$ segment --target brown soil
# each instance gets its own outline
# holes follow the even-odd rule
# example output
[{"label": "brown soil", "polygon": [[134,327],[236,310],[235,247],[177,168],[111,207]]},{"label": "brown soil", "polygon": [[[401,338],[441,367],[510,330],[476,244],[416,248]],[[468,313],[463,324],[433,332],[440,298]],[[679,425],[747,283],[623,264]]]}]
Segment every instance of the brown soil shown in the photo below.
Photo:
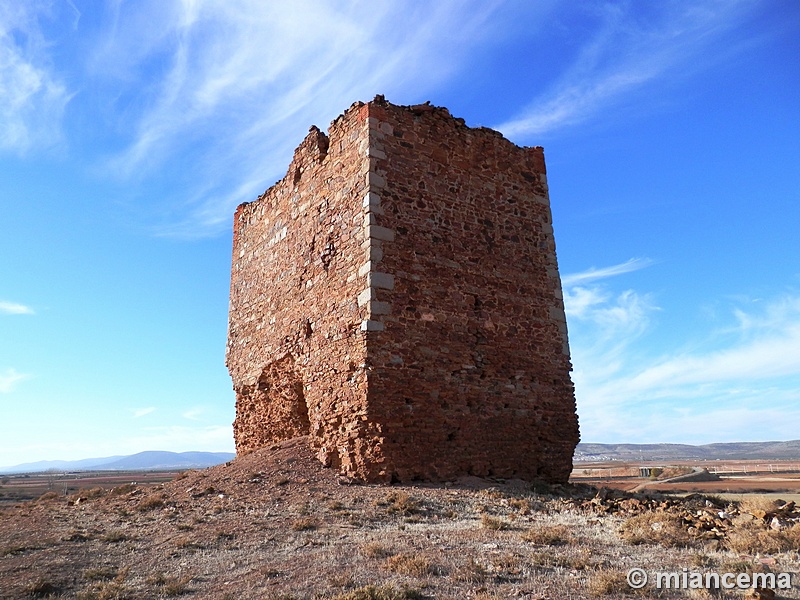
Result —
[{"label": "brown soil", "polygon": [[[318,463],[300,437],[204,471],[191,471],[164,485],[88,490],[66,498],[50,493],[38,500],[0,509],[0,598],[145,599],[179,597],[210,599],[270,599],[333,598],[341,600],[424,598],[564,598],[617,597],[630,592],[623,578],[626,570],[638,566],[667,570],[687,567],[786,570],[799,580],[800,514],[789,504],[770,506],[755,516],[705,498],[675,500],[643,495],[630,496],[579,486],[547,488],[519,481],[496,481],[468,478],[442,485],[394,486],[352,485]],[[659,597],[685,597],[678,592],[660,592]],[[781,597],[800,598],[797,588]],[[775,519],[781,530],[769,529]]]}]

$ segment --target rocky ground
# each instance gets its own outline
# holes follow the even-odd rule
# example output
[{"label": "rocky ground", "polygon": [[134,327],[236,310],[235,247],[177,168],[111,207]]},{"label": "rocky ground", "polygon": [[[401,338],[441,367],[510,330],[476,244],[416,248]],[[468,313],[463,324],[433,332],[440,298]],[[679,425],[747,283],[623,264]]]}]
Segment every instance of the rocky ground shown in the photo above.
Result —
[{"label": "rocky ground", "polygon": [[597,490],[586,486],[550,487],[521,482],[467,478],[447,484],[390,486],[352,485],[316,462],[302,437],[207,470],[187,472],[174,481],[153,487],[122,486],[109,491],[88,489],[67,498],[50,493],[40,499],[0,510],[0,598],[146,599],[180,597],[210,599],[290,599],[391,600],[422,598],[510,598],[551,599],[613,597],[773,598],[771,591],[658,590],[652,582],[640,590],[632,590],[624,579],[629,568],[682,573],[792,573],[793,590],[777,589],[777,598],[800,598],[800,510],[794,504],[754,498],[735,505],[706,495],[683,499]]}]

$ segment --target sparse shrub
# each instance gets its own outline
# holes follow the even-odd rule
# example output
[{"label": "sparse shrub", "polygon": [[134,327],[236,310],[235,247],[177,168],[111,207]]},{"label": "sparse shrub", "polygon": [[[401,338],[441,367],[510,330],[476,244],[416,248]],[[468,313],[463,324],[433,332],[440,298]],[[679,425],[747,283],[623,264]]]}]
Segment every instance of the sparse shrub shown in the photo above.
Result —
[{"label": "sparse shrub", "polygon": [[79,497],[87,499],[92,499],[104,496],[107,491],[100,487],[94,487],[96,488],[86,489],[86,488],[79,490],[78,495]]},{"label": "sparse shrub", "polygon": [[592,574],[587,583],[587,587],[590,594],[597,597],[602,596],[617,596],[633,592],[628,583],[626,577],[626,573],[616,570],[599,570]]},{"label": "sparse shrub", "polygon": [[105,578],[101,578],[88,589],[80,592],[76,595],[77,600],[119,600],[127,597],[128,590],[124,583],[126,577],[129,569],[126,568],[118,571],[110,581]]},{"label": "sparse shrub", "polygon": [[160,508],[164,506],[164,498],[162,494],[152,494],[143,499],[137,506],[137,510],[144,512]]},{"label": "sparse shrub", "polygon": [[60,592],[60,586],[50,581],[43,579],[39,579],[26,586],[25,594],[34,598],[45,598]]},{"label": "sparse shrub", "polygon": [[739,508],[740,512],[747,513],[761,519],[765,518],[767,514],[774,513],[777,509],[778,505],[776,501],[768,497],[759,495],[750,495],[739,501]]},{"label": "sparse shrub", "polygon": [[35,549],[25,545],[20,545],[12,544],[12,545],[0,547],[0,557],[11,555],[16,555],[21,554],[28,550]]},{"label": "sparse shrub", "polygon": [[41,503],[52,501],[60,497],[58,493],[53,491],[49,491],[38,497],[37,502],[43,502]]},{"label": "sparse shrub", "polygon": [[388,585],[377,586],[369,585],[346,593],[335,596],[332,600],[424,600],[425,596],[417,590],[405,587],[398,590],[392,586]]},{"label": "sparse shrub", "polygon": [[167,596],[170,597],[182,595],[189,592],[188,586],[192,579],[189,575],[178,577],[168,577],[162,588],[162,593]]},{"label": "sparse shrub", "polygon": [[774,554],[791,550],[800,550],[800,524],[796,524],[790,529],[779,531],[767,529],[758,522],[750,526],[738,527],[727,533],[725,544],[733,552]]},{"label": "sparse shrub", "polygon": [[520,514],[525,515],[529,514],[532,510],[533,506],[530,500],[526,498],[510,498],[508,501],[509,506],[517,510]]},{"label": "sparse shrub", "polygon": [[112,567],[99,567],[87,569],[83,574],[83,578],[90,581],[99,581],[113,579],[116,577],[118,573],[116,569]]},{"label": "sparse shrub", "polygon": [[646,512],[630,518],[624,522],[621,531],[622,538],[632,544],[656,543],[666,547],[685,547],[690,545],[692,540],[681,519],[677,516],[669,513],[657,512]]},{"label": "sparse shrub", "polygon": [[375,505],[386,507],[389,513],[397,513],[403,515],[410,515],[420,512],[421,508],[420,502],[404,492],[392,492],[387,495],[383,501],[377,501]]},{"label": "sparse shrub", "polygon": [[175,538],[174,542],[175,546],[180,549],[199,549],[203,547],[200,543],[194,541],[188,537],[184,537]]},{"label": "sparse shrub", "polygon": [[507,497],[505,493],[495,488],[490,488],[481,490],[481,494],[488,497],[492,499],[498,500],[503,499]]},{"label": "sparse shrub", "polygon": [[381,558],[386,558],[397,553],[387,547],[375,542],[370,542],[360,547],[361,554],[368,558],[378,559]]},{"label": "sparse shrub", "polygon": [[124,541],[131,539],[128,535],[121,531],[115,530],[109,532],[102,537],[102,540],[108,543],[116,543]]},{"label": "sparse shrub", "polygon": [[416,577],[422,577],[436,573],[436,569],[432,562],[423,556],[408,554],[399,554],[387,558],[385,564],[389,570],[402,575],[406,575]]},{"label": "sparse shrub", "polygon": [[333,573],[328,579],[328,583],[333,587],[345,589],[350,589],[357,588],[358,584],[354,578],[353,574],[348,572]]},{"label": "sparse shrub", "polygon": [[192,579],[191,575],[173,576],[168,576],[160,572],[152,575],[145,580],[150,585],[158,587],[161,594],[170,597],[184,594],[189,592],[188,586]]},{"label": "sparse shrub", "polygon": [[120,486],[115,487],[110,490],[110,493],[114,495],[121,495],[128,494],[134,491],[139,491],[135,483],[130,484],[124,484]]},{"label": "sparse shrub", "polygon": [[317,520],[312,517],[306,516],[307,517],[302,517],[293,521],[290,528],[294,531],[305,531],[314,530],[319,527]]},{"label": "sparse shrub", "polygon": [[510,524],[506,521],[502,519],[485,514],[483,514],[481,518],[481,525],[484,529],[495,530],[495,531],[502,530],[506,530],[510,529]]},{"label": "sparse shrub", "polygon": [[471,557],[467,562],[459,566],[452,574],[453,579],[457,581],[473,584],[480,584],[485,582],[489,576],[487,569],[478,563]]},{"label": "sparse shrub", "polygon": [[521,535],[522,539],[533,544],[545,546],[562,545],[572,542],[573,538],[568,527],[561,525],[543,525],[539,524],[532,527],[526,531]]}]

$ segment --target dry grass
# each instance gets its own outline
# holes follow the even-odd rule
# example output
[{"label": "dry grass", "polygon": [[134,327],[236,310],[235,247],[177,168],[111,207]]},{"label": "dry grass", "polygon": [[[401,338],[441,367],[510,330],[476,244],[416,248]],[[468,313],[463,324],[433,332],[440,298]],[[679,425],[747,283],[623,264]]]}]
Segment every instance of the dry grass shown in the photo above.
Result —
[{"label": "dry grass", "polygon": [[729,533],[726,539],[726,545],[731,551],[742,553],[753,553],[774,554],[792,550],[800,551],[800,524],[796,524],[790,528],[782,531],[768,529],[759,523],[741,527]]},{"label": "dry grass", "polygon": [[750,514],[758,518],[764,518],[767,514],[772,513],[778,508],[778,504],[774,499],[763,496],[754,495],[754,496],[743,498],[739,503],[739,507],[740,511]]},{"label": "dry grass", "polygon": [[294,531],[309,531],[317,529],[319,526],[319,522],[314,517],[308,516],[304,516],[294,520],[291,525],[291,529]]},{"label": "dry grass", "polygon": [[632,593],[633,591],[628,584],[625,572],[618,570],[599,570],[592,574],[587,583],[587,589],[592,597],[598,597],[611,596],[616,597]]},{"label": "dry grass", "polygon": [[420,512],[422,507],[419,501],[408,494],[404,492],[392,491],[381,500],[375,502],[376,506],[385,507],[388,512],[403,515],[411,515]]},{"label": "dry grass", "polygon": [[636,545],[641,544],[656,543],[666,547],[689,547],[693,541],[680,518],[675,514],[660,512],[647,512],[632,517],[626,520],[621,529],[621,537],[629,543]]},{"label": "dry grass", "polygon": [[[245,456],[227,466],[189,473],[180,480],[159,487],[133,486],[123,493],[108,493],[77,505],[75,496],[0,508],[0,596],[12,598],[54,598],[150,600],[183,597],[235,600],[351,600],[565,598],[623,597],[633,593],[619,574],[634,566],[678,571],[686,567],[732,573],[754,568],[754,554],[775,559],[773,570],[787,570],[800,579],[800,564],[792,550],[800,536],[800,528],[769,529],[772,520],[753,517],[725,525],[731,548],[685,548],[690,517],[702,510],[714,517],[715,511],[699,500],[644,503],[642,496],[622,506],[591,491],[560,489],[558,495],[533,497],[529,485],[471,480],[465,484],[405,486],[340,485],[335,475],[295,448],[282,459]],[[292,483],[278,487],[272,482],[290,472]],[[684,597],[676,591],[655,594],[662,600]],[[782,524],[793,523],[784,507],[778,515]],[[782,597],[800,600],[800,590],[792,590]],[[152,503],[155,507],[142,510],[138,506]]]},{"label": "dry grass", "polygon": [[545,525],[537,524],[527,530],[521,535],[522,539],[535,545],[548,546],[560,545],[572,543],[574,539],[568,527],[563,525]]},{"label": "dry grass", "polygon": [[136,507],[140,512],[145,512],[157,509],[163,507],[165,503],[163,494],[158,493],[150,495],[143,499]]},{"label": "dry grass", "polygon": [[466,562],[458,567],[451,575],[454,580],[471,584],[481,584],[485,582],[489,579],[490,575],[489,571],[483,566],[471,558]]},{"label": "dry grass", "polygon": [[511,529],[511,524],[503,519],[495,517],[485,514],[481,515],[481,524],[482,528],[495,531],[506,530]]},{"label": "dry grass", "polygon": [[392,572],[413,577],[421,578],[430,575],[436,574],[438,570],[434,563],[430,561],[427,557],[413,554],[407,554],[403,553],[388,557],[385,562],[386,568]]},{"label": "dry grass", "polygon": [[396,552],[384,545],[376,542],[370,542],[361,546],[360,551],[363,556],[373,559],[381,559],[393,556]]},{"label": "dry grass", "polygon": [[390,585],[386,585],[378,586],[370,585],[346,593],[335,596],[332,600],[423,600],[427,597],[420,592],[420,591],[408,588],[404,588],[398,589]]}]

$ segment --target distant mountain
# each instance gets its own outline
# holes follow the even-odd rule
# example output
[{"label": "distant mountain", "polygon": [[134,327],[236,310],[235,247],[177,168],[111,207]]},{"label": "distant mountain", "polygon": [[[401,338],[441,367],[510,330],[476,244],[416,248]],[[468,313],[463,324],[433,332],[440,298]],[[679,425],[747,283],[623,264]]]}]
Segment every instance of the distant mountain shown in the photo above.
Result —
[{"label": "distant mountain", "polygon": [[610,444],[578,443],[574,457],[575,462],[586,461],[617,460],[625,461],[646,460],[668,460],[672,459],[723,460],[793,460],[800,459],[800,439],[790,441],[754,442],[716,443],[696,446],[683,444]]},{"label": "distant mountain", "polygon": [[67,471],[94,470],[163,470],[197,468],[204,468],[220,464],[231,460],[235,457],[235,453],[223,452],[185,452],[179,453],[164,451],[146,451],[128,456],[116,456],[101,458],[95,458],[72,461],[41,461],[0,468],[0,473],[30,473],[50,470]]},{"label": "distant mountain", "polygon": [[219,452],[187,452],[179,453],[160,451],[145,451],[104,464],[100,469],[105,470],[158,470],[182,468],[204,468],[230,461],[235,457],[235,453]]}]

